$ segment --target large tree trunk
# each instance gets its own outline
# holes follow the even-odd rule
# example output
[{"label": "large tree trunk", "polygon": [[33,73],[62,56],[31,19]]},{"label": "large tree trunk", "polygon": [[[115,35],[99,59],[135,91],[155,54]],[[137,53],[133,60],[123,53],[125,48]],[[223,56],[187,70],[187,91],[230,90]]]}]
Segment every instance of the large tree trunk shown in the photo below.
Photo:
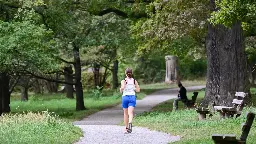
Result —
[{"label": "large tree trunk", "polygon": [[118,60],[116,60],[113,62],[112,77],[112,89],[117,89],[118,87]]},{"label": "large tree trunk", "polygon": [[9,86],[10,78],[8,74],[6,73],[1,73],[1,75],[2,81],[1,79],[2,85],[2,90],[1,88],[2,92],[2,112],[10,112],[10,97]]},{"label": "large tree trunk", "polygon": [[[68,66],[64,68],[64,72],[65,82],[72,83],[73,83],[73,78],[72,73],[73,75],[73,71],[71,66]],[[69,98],[73,99],[74,98],[73,91],[74,93],[73,85],[71,85],[65,84],[66,97]]]},{"label": "large tree trunk", "polygon": [[81,65],[79,52],[79,48],[74,44],[73,46],[74,46],[73,50],[74,58],[75,66],[74,64],[75,70],[75,78],[76,82],[75,86],[76,92],[76,109],[77,111],[81,110],[85,110],[86,109],[84,105],[83,89],[81,81]]},{"label": "large tree trunk", "polygon": [[[246,62],[244,48],[244,39],[243,32],[241,27],[241,23],[237,22],[229,29],[221,25],[214,26],[209,24],[208,31],[208,37],[206,41],[207,57],[208,62],[207,69],[207,74],[206,93],[202,105],[205,106],[213,102],[217,105],[223,105],[232,106],[232,100],[236,91],[246,91]],[[211,0],[211,3],[214,4],[214,0]]]}]

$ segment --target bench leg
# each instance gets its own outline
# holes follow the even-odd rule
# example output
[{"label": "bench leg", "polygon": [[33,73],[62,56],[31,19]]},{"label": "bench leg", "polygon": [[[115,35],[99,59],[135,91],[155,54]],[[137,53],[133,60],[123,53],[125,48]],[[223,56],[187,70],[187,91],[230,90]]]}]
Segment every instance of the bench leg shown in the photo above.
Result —
[{"label": "bench leg", "polygon": [[229,113],[225,113],[225,118],[230,118],[231,116],[231,114]]},{"label": "bench leg", "polygon": [[219,112],[221,118],[225,118],[225,113],[221,112]]},{"label": "bench leg", "polygon": [[204,113],[199,113],[199,120],[202,120],[206,118],[206,114]]},{"label": "bench leg", "polygon": [[236,114],[236,118],[237,118],[242,114]]}]

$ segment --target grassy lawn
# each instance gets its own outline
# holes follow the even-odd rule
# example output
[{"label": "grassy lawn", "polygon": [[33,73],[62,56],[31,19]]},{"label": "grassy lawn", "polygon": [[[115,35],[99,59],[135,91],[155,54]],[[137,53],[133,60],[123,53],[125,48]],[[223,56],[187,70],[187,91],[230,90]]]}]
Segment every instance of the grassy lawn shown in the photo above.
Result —
[{"label": "grassy lawn", "polygon": [[70,122],[66,122],[47,112],[39,113],[34,113],[28,112],[30,113],[23,114],[7,115],[3,115],[0,120],[0,140],[1,144],[51,144],[55,143],[68,144],[72,143],[78,140],[82,136],[82,132],[80,128],[73,126]]},{"label": "grassy lawn", "polygon": [[[82,132],[79,128],[72,125],[71,121],[79,120],[91,114],[99,111],[106,108],[114,106],[120,104],[121,100],[121,95],[118,91],[108,90],[104,90],[99,98],[95,98],[95,93],[91,92],[84,92],[84,99],[85,105],[87,109],[83,111],[75,111],[75,99],[69,99],[65,97],[65,94],[51,94],[40,95],[30,94],[28,102],[21,102],[19,94],[14,93],[11,97],[11,114],[5,115],[1,117],[0,122],[0,139],[1,143],[11,144],[12,143],[33,143],[35,142],[39,144],[48,143],[72,143],[78,140],[82,136]],[[147,95],[155,91],[167,88],[177,88],[177,84],[173,84],[157,83],[159,84],[141,85],[141,92],[137,96],[138,99],[142,99]],[[190,81],[182,83],[186,86],[195,85],[201,85],[205,83],[201,82],[188,82]]]},{"label": "grassy lawn", "polygon": [[[256,108],[252,107],[244,109],[243,114],[239,118],[235,119],[232,118],[228,119],[222,119],[221,120],[217,112],[211,119],[200,121],[198,119],[198,115],[194,109],[184,109],[184,105],[179,101],[179,110],[175,112],[172,112],[172,106],[173,100],[168,101],[163,103],[153,108],[154,109],[150,112],[145,113],[134,119],[134,125],[139,126],[147,127],[151,129],[165,132],[169,133],[173,135],[177,135],[181,136],[181,141],[175,142],[175,144],[213,144],[211,137],[212,134],[236,134],[238,139],[241,134],[241,124],[245,122],[246,118],[245,119],[246,112],[251,111],[256,112]],[[254,122],[247,139],[247,143],[251,144],[255,143],[256,139],[256,122]],[[198,103],[202,99],[204,95],[204,91],[200,91],[197,101]],[[190,100],[193,93],[188,93]],[[251,93],[256,92],[256,89],[253,89]],[[254,97],[254,102],[256,102],[255,95]]]},{"label": "grassy lawn", "polygon": [[[48,95],[50,94],[40,95],[30,95],[29,100],[30,101],[25,102],[21,102],[20,100],[20,96],[18,95],[13,95],[11,99],[11,113],[36,112],[46,111],[53,112],[61,118],[68,121],[72,121],[79,120],[89,115],[99,111],[106,108],[114,106],[120,104],[121,100],[121,94],[117,92],[110,90],[106,91],[104,91],[101,97],[97,99],[95,98],[94,97],[92,93],[86,92],[84,93],[84,97],[85,107],[88,109],[81,111],[76,111],[76,100],[74,99],[69,99],[65,97],[65,94],[54,94]],[[151,92],[143,92],[138,95],[138,99],[140,99],[146,96],[146,95]]]},{"label": "grassy lawn", "polygon": [[[33,94],[29,96],[29,101],[25,102],[21,102],[20,100],[20,96],[16,94],[12,96],[11,101],[11,113],[36,112],[46,111],[53,112],[61,118],[65,120],[72,121],[79,120],[89,115],[99,111],[106,108],[114,106],[120,104],[121,100],[121,94],[116,91],[110,90],[104,90],[101,97],[97,99],[95,98],[94,97],[93,93],[87,92],[84,93],[84,97],[85,107],[88,109],[81,111],[77,111],[75,110],[76,104],[76,100],[74,99],[69,99],[65,97],[65,94],[57,94],[33,95]],[[153,90],[148,90],[138,94],[138,99],[141,99],[151,92],[153,92]]]},{"label": "grassy lawn", "polygon": [[[11,109],[12,113],[32,112],[36,112],[45,111],[53,112],[61,118],[70,121],[79,120],[89,115],[109,107],[115,106],[121,103],[121,95],[118,91],[110,90],[104,90],[101,97],[98,99],[94,99],[95,95],[91,92],[88,91],[84,93],[84,98],[85,106],[88,110],[78,111],[75,110],[76,103],[75,99],[66,99],[65,94],[52,94],[38,95],[30,94],[29,101],[25,102],[21,102],[19,94],[13,94],[11,98]],[[154,84],[141,85],[141,92],[137,94],[137,99],[142,99],[147,95],[155,91],[167,88],[177,88],[177,85],[175,83],[171,84],[159,83]],[[185,81],[182,83],[186,86],[195,85],[200,85],[204,84],[204,81]]]},{"label": "grassy lawn", "polygon": [[87,109],[87,110],[80,111],[76,111],[76,100],[74,99],[67,99],[64,95],[56,94],[55,95],[47,96],[35,96],[28,101],[26,102],[22,102],[19,100],[15,100],[11,102],[11,107],[12,113],[20,113],[29,111],[34,112],[46,111],[53,112],[61,118],[70,121],[78,120],[84,118],[84,117],[103,109],[112,106],[116,105],[120,103],[120,99],[116,96],[114,96],[102,97],[98,99],[90,98],[84,98],[85,105]]}]

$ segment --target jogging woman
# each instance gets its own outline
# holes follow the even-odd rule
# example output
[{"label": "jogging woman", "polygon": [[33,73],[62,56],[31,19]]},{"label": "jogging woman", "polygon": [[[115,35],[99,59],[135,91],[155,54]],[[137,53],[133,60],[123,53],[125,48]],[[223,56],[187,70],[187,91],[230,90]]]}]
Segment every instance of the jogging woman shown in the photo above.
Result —
[{"label": "jogging woman", "polygon": [[126,127],[125,129],[125,133],[131,133],[132,131],[132,122],[134,114],[134,109],[136,106],[136,97],[135,93],[138,92],[140,92],[140,88],[137,81],[133,78],[132,77],[132,69],[128,68],[125,71],[126,77],[125,79],[121,81],[121,85],[120,92],[123,93],[122,96],[122,104],[124,115],[124,123]]}]

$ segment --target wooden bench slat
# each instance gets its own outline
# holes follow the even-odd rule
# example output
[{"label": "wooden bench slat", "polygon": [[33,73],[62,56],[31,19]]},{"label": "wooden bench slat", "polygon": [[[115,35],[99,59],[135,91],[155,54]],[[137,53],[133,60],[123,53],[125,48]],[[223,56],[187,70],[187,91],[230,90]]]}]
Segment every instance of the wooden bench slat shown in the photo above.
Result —
[{"label": "wooden bench slat", "polygon": [[234,104],[238,104],[239,105],[243,103],[243,100],[233,99],[232,103]]},{"label": "wooden bench slat", "polygon": [[213,140],[215,144],[239,144],[237,143],[241,144],[243,143],[245,144],[246,142],[247,137],[249,133],[251,127],[254,119],[255,118],[255,114],[250,112],[247,114],[247,118],[245,123],[243,123],[242,128],[242,133],[239,139],[236,139],[236,136],[233,134],[224,134],[226,135],[218,134],[213,134],[212,136],[212,140]]},{"label": "wooden bench slat", "polygon": [[247,115],[247,119],[245,124],[243,124],[242,129],[242,133],[240,137],[240,140],[245,141],[246,140],[248,135],[254,119],[255,118],[255,114],[253,113],[248,113]]},{"label": "wooden bench slat", "polygon": [[235,96],[243,97],[244,98],[247,94],[243,92],[236,92]]},{"label": "wooden bench slat", "polygon": [[222,110],[222,108],[230,108],[226,106],[214,106],[214,109],[218,110]]},{"label": "wooden bench slat", "polygon": [[231,111],[229,112],[233,111],[231,112],[237,111],[237,109],[233,107],[225,107],[227,108],[222,108],[222,111],[225,112]]},{"label": "wooden bench slat", "polygon": [[218,141],[219,140],[223,140],[223,136],[225,135],[219,134],[212,134],[212,139]]},{"label": "wooden bench slat", "polygon": [[229,141],[236,140],[236,135],[232,134],[226,134],[223,136],[223,140],[228,140]]}]

